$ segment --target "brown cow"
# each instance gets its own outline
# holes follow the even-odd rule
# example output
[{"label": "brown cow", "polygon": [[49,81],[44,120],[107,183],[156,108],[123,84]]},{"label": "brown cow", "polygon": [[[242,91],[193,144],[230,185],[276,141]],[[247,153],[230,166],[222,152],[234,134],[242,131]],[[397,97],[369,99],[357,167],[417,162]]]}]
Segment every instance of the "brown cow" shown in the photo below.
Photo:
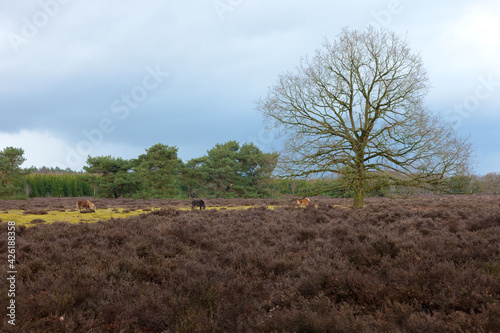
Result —
[{"label": "brown cow", "polygon": [[302,205],[307,206],[311,203],[310,199],[306,197],[307,198],[305,198],[298,200],[297,201],[297,205]]},{"label": "brown cow", "polygon": [[88,200],[78,200],[76,205],[78,210],[81,211],[82,208],[93,210],[95,213],[96,209],[96,206]]}]

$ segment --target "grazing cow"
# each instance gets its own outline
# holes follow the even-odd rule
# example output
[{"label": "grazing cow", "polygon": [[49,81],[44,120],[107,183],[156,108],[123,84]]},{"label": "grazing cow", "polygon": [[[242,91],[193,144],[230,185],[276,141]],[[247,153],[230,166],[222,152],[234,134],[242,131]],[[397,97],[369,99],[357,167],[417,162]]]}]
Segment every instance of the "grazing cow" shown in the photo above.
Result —
[{"label": "grazing cow", "polygon": [[297,201],[297,205],[302,205],[306,206],[310,205],[311,202],[309,198],[305,197],[307,198],[305,198],[298,200]]},{"label": "grazing cow", "polygon": [[196,207],[200,207],[200,211],[201,210],[206,208],[205,204],[203,200],[193,200],[192,203],[192,209],[194,209]]},{"label": "grazing cow", "polygon": [[95,213],[96,209],[96,206],[88,200],[78,200],[76,205],[78,210],[81,211],[82,208],[93,210]]}]

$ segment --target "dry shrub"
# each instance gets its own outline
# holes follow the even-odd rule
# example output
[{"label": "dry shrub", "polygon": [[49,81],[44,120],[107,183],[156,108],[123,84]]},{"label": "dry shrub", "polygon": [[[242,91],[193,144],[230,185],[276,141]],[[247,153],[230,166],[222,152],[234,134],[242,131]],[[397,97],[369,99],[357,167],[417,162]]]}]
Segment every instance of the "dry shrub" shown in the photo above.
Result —
[{"label": "dry shrub", "polygon": [[46,210],[42,209],[28,209],[23,212],[23,214],[28,215],[44,215],[49,213]]},{"label": "dry shrub", "polygon": [[[133,217],[89,224],[60,223],[19,229],[16,238],[18,265],[16,306],[19,325],[3,327],[6,332],[328,332],[495,332],[500,325],[500,254],[498,246],[500,242],[499,207],[497,201],[476,197],[449,197],[445,199],[423,197],[418,200],[393,200],[369,198],[365,210],[340,208],[345,201],[315,198],[318,208],[279,207],[274,210],[264,208],[265,203],[254,199],[255,208],[244,210],[182,211],[168,208]],[[6,248],[7,225],[0,224],[0,247]],[[134,203],[120,198],[117,207],[132,207]],[[0,279],[0,289],[6,290],[7,279]],[[6,316],[6,307],[0,307],[0,315]],[[7,261],[5,250],[0,260]],[[184,205],[179,201],[171,201],[175,205]],[[219,203],[230,204],[226,198]]]}]

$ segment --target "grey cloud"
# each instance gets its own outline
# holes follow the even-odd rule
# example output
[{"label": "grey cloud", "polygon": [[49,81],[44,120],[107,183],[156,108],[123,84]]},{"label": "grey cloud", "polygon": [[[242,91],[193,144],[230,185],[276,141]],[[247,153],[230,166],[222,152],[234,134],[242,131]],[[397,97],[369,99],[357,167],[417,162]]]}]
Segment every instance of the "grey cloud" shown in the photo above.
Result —
[{"label": "grey cloud", "polygon": [[[360,28],[374,22],[408,36],[411,45],[425,54],[430,76],[447,98],[442,98],[439,91],[432,91],[429,108],[440,109],[464,97],[446,86],[446,82],[461,82],[470,84],[470,73],[484,76],[484,64],[467,64],[467,73],[448,68],[447,58],[454,55],[454,63],[460,63],[461,58],[470,59],[470,55],[454,54],[454,49],[442,43],[444,27],[449,27],[471,8],[469,1],[362,1],[346,3],[322,0],[314,1],[213,0],[179,1],[123,1],[112,3],[99,1],[35,0],[0,5],[0,78],[0,133],[18,133],[21,129],[52,131],[73,147],[86,138],[83,133],[98,129],[103,119],[110,119],[114,128],[109,134],[104,132],[100,151],[106,144],[128,146],[134,151],[160,141],[178,146],[185,159],[199,156],[218,142],[236,139],[242,141],[258,135],[262,128],[260,115],[254,110],[253,102],[265,93],[281,72],[293,69],[299,62],[300,57],[321,46],[324,36],[333,39],[345,25]],[[148,66],[170,73],[157,88],[141,90]],[[475,6],[487,8],[489,12],[500,13],[500,7],[495,1],[475,1]],[[18,53],[12,46],[9,34],[16,33],[28,41],[18,45]],[[226,4],[222,19],[216,3]],[[30,36],[22,36],[31,29],[28,22],[36,26]],[[498,43],[497,35],[491,34],[491,41]],[[44,24],[42,14],[45,10],[48,20]],[[500,77],[498,69],[491,74]],[[481,124],[480,117],[475,127]]]}]

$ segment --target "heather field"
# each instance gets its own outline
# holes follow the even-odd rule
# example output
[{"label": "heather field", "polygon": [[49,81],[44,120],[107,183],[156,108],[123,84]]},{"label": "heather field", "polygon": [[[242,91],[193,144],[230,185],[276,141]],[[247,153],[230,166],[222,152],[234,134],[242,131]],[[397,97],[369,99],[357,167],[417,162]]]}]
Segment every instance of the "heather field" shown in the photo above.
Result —
[{"label": "heather field", "polygon": [[[500,325],[500,198],[493,196],[423,196],[407,199],[367,198],[365,209],[351,209],[352,201],[348,199],[312,198],[314,205],[306,208],[294,206],[291,200],[265,199],[206,199],[207,211],[191,210],[188,200],[154,200],[96,199],[97,213],[80,213],[75,211],[75,198],[41,198],[19,201],[0,201],[0,240],[2,267],[7,267],[8,222],[13,215],[26,217],[16,228],[16,326],[8,325],[7,311],[9,280],[0,278],[2,329],[6,332],[335,332],[498,332]],[[31,222],[38,217],[46,222]],[[106,219],[95,217],[105,213]]]}]

